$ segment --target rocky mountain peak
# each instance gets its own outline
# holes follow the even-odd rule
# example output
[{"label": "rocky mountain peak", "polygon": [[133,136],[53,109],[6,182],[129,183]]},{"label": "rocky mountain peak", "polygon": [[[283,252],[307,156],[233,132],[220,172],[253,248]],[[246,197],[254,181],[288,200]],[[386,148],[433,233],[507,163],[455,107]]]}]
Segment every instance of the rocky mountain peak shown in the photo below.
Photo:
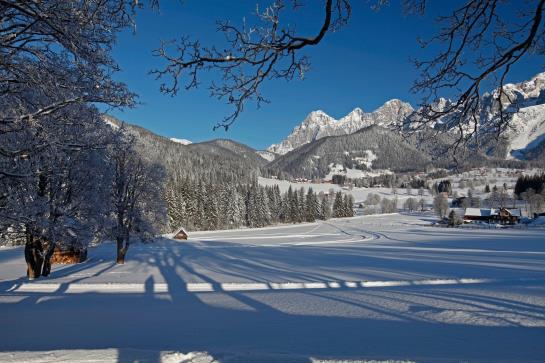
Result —
[{"label": "rocky mountain peak", "polygon": [[[317,125],[323,125],[335,122],[335,119],[328,115],[323,111],[321,110],[316,110],[318,111],[313,111],[308,114],[300,126],[300,127],[304,126],[307,127]],[[296,127],[294,130],[297,129]]]},{"label": "rocky mountain peak", "polygon": [[274,144],[269,147],[268,151],[280,154],[284,154],[296,148],[313,141],[328,136],[343,135],[353,133],[363,128],[375,125],[383,126],[400,123],[414,111],[410,104],[394,99],[387,102],[379,108],[371,113],[367,113],[362,109],[358,107],[340,119],[336,120],[321,110],[311,112],[299,126],[295,127],[290,135],[283,141],[279,144]]}]

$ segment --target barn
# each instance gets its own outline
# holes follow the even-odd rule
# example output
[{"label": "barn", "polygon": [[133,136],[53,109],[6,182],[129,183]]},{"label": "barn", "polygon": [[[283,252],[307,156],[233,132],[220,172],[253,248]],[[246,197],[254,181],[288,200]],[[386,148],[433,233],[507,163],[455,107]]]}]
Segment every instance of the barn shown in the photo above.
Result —
[{"label": "barn", "polygon": [[180,227],[173,233],[173,237],[171,238],[178,240],[187,240],[188,238],[188,234],[186,230],[182,227]]}]

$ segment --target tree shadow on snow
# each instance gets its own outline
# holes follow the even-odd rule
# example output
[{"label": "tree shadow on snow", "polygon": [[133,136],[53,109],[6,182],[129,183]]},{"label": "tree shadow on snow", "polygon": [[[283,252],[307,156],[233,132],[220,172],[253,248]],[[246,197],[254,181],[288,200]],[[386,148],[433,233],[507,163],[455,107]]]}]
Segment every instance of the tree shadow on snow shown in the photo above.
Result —
[{"label": "tree shadow on snow", "polygon": [[[96,292],[66,293],[69,283],[80,282],[83,278],[71,280],[54,293],[14,293],[9,296],[21,296],[23,300],[0,300],[0,318],[3,328],[0,333],[0,350],[113,349],[118,350],[118,362],[161,362],[161,351],[209,351],[216,359],[241,362],[270,361],[310,362],[310,358],[363,359],[410,359],[418,361],[438,361],[446,357],[453,361],[539,361],[545,354],[545,331],[544,327],[528,328],[516,323],[516,319],[500,321],[501,326],[484,326],[476,320],[447,322],[440,320],[456,311],[446,308],[454,304],[462,306],[458,311],[474,314],[471,309],[494,313],[513,311],[520,318],[536,318],[545,314],[545,309],[537,300],[543,301],[545,293],[540,285],[516,286],[537,299],[522,302],[510,299],[504,294],[485,294],[459,287],[441,289],[423,286],[385,288],[378,290],[351,289],[289,290],[269,290],[249,292],[231,291],[211,276],[227,276],[233,280],[263,282],[275,275],[278,281],[331,281],[334,267],[356,268],[360,257],[370,270],[377,269],[376,276],[384,276],[385,261],[399,262],[391,271],[399,271],[402,265],[407,273],[419,276],[441,265],[431,254],[427,261],[407,262],[412,256],[362,256],[360,251],[346,247],[306,249],[304,256],[298,254],[296,249],[275,248],[274,256],[265,248],[243,248],[208,249],[188,243],[169,248],[169,242],[161,242],[168,248],[150,248],[145,259],[140,262],[158,270],[167,288],[167,292],[155,291],[159,281],[152,275],[145,277],[143,293]],[[187,290],[187,282],[208,283],[212,292],[196,292]],[[57,277],[83,271],[85,266],[60,271]],[[93,274],[101,274],[112,268],[111,264],[105,264]],[[512,287],[498,284],[489,288],[509,291]],[[312,265],[323,273],[311,274]],[[442,301],[431,304],[436,297]]]}]

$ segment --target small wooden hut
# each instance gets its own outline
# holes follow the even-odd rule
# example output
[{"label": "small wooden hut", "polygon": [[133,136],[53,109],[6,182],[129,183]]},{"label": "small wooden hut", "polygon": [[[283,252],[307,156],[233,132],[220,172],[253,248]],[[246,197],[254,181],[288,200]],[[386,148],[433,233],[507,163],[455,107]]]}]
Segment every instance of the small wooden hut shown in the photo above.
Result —
[{"label": "small wooden hut", "polygon": [[180,240],[186,240],[188,239],[188,235],[187,231],[182,227],[179,227],[173,234],[173,239]]}]

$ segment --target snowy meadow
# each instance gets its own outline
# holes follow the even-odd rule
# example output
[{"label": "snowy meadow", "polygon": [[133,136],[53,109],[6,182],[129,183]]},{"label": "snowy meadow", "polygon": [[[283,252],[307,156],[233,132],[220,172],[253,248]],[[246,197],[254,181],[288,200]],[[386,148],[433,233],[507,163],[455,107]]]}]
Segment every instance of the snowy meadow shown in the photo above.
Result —
[{"label": "snowy meadow", "polygon": [[[50,278],[29,282],[20,273],[25,270],[21,247],[0,249],[1,286],[0,315],[4,332],[0,346],[0,361],[13,362],[95,361],[204,362],[218,361],[233,362],[275,361],[302,362],[338,360],[346,361],[489,362],[541,362],[545,354],[545,245],[542,229],[512,230],[465,230],[430,227],[431,215],[389,214],[340,219],[297,225],[240,230],[192,233],[188,241],[177,241],[164,238],[151,243],[134,245],[124,266],[113,263],[114,244],[103,244],[89,250],[89,260],[83,264],[54,267]],[[44,334],[42,329],[51,329],[51,334]]]},{"label": "snowy meadow", "polygon": [[189,1],[131,0],[0,0],[0,363],[220,363],[410,363],[523,363],[545,362],[545,74],[545,0],[465,0],[460,2],[323,0]]}]

